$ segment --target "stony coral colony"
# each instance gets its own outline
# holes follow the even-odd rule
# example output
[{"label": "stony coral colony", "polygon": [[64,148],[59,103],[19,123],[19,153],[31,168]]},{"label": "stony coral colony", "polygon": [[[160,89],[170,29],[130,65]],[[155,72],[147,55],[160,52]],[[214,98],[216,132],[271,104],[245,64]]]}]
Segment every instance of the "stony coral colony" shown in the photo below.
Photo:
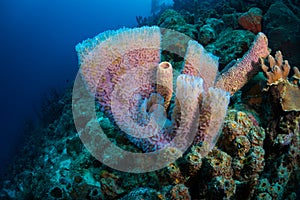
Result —
[{"label": "stony coral colony", "polygon": [[[236,16],[223,13],[222,20],[210,17],[201,22],[202,13],[215,15],[202,10],[193,11],[189,5],[186,10],[197,13],[192,17],[186,13],[169,9],[162,12],[155,26],[105,32],[76,46],[79,58],[81,74],[90,93],[96,97],[97,120],[112,142],[126,150],[140,153],[151,152],[168,147],[169,143],[177,134],[181,134],[179,144],[187,145],[191,131],[196,132],[189,147],[176,146],[180,153],[179,159],[156,171],[138,174],[121,172],[107,167],[91,156],[78,137],[72,121],[71,93],[64,95],[63,115],[43,130],[45,135],[39,158],[35,160],[36,165],[28,166],[23,165],[23,170],[15,170],[15,181],[4,181],[0,196],[15,199],[22,197],[52,199],[219,199],[299,199],[300,161],[299,155],[300,149],[300,77],[299,68],[295,67],[291,68],[289,62],[283,59],[282,53],[278,50],[273,57],[268,47],[268,39],[274,40],[262,33],[262,18],[265,11],[255,8],[248,9]],[[78,98],[77,107],[82,126],[89,126],[91,122],[83,111],[86,104],[83,98]],[[282,2],[276,2],[269,7],[275,11],[265,14],[264,19],[279,13],[275,9],[285,8]],[[188,1],[174,0],[174,8],[182,8],[189,3],[202,1]],[[145,138],[132,137],[124,132],[137,136],[153,131],[158,134]],[[224,21],[232,26],[233,30],[224,30]],[[205,50],[222,57],[219,59]],[[241,27],[250,31],[238,30],[237,26]],[[158,120],[165,121],[164,125],[159,124]],[[235,57],[242,58],[230,62]],[[190,24],[199,24],[198,28]],[[177,33],[182,32],[190,37]],[[254,85],[252,80],[258,80]],[[160,119],[152,121],[153,117]],[[96,133],[91,131],[90,136]]]}]

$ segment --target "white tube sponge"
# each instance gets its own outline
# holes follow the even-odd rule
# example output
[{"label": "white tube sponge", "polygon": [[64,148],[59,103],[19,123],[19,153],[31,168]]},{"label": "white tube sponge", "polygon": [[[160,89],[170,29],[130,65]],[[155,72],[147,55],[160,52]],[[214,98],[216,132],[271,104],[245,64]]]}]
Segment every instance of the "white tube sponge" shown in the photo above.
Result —
[{"label": "white tube sponge", "polygon": [[175,129],[176,131],[176,136],[178,133],[181,137],[175,137],[177,141],[175,141],[176,147],[180,149],[180,147],[186,147],[188,142],[194,139],[194,135],[192,135],[193,131],[197,130],[198,125],[199,111],[199,98],[203,92],[203,79],[197,77],[191,76],[184,74],[180,74],[177,79],[176,96],[176,106],[174,109],[181,114],[176,113],[174,117],[178,117],[181,119],[173,119],[179,123]]},{"label": "white tube sponge", "polygon": [[185,57],[185,61],[184,65],[183,74],[188,74],[193,76],[197,76],[203,79],[204,83],[204,88],[206,92],[209,87],[211,87],[214,85],[216,76],[218,71],[218,57],[215,56],[210,53],[207,52],[202,45],[195,41],[191,40],[190,42],[189,40],[187,51]]},{"label": "white tube sponge", "polygon": [[221,89],[217,88],[213,88],[209,88],[207,93],[203,100],[203,103],[201,109],[201,114],[199,120],[199,131],[198,136],[202,139],[204,143],[204,147],[208,151],[204,151],[202,156],[206,156],[209,152],[215,145],[218,139],[220,133],[219,131],[223,123],[223,121],[226,115],[227,108],[229,103],[230,97],[229,93]]}]

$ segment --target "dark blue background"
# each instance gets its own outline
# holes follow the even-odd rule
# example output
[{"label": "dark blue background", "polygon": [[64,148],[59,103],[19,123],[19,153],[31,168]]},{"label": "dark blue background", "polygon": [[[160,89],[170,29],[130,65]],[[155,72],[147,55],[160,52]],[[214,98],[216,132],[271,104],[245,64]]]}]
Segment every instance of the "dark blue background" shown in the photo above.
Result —
[{"label": "dark blue background", "polygon": [[1,97],[0,98],[0,123],[1,127],[0,152],[0,158],[1,168],[6,165],[21,146],[22,131],[25,120],[35,118],[35,110],[40,108],[41,99],[44,94],[52,88],[61,89],[65,87],[68,80],[73,81],[78,69],[77,56],[75,50],[75,45],[85,39],[93,37],[99,33],[109,29],[117,29],[124,26],[129,27],[136,26],[135,16],[148,16],[150,12],[150,0],[33,0],[0,0],[0,65],[1,69],[0,86]]}]

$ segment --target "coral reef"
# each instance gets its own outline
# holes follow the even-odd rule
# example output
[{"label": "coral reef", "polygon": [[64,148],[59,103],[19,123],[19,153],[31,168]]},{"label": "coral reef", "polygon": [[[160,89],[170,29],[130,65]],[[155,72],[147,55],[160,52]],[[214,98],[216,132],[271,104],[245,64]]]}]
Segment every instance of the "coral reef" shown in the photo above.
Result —
[{"label": "coral reef", "polygon": [[287,60],[283,60],[283,57],[280,51],[276,51],[275,57],[269,55],[267,61],[269,66],[265,65],[265,60],[261,59],[261,67],[267,79],[267,83],[264,90],[271,108],[274,112],[268,118],[269,123],[267,124],[266,131],[267,136],[265,141],[266,157],[266,162],[269,167],[266,170],[264,182],[262,184],[266,187],[257,187],[256,194],[261,195],[265,193],[276,199],[281,199],[285,196],[289,196],[291,199],[295,194],[287,187],[287,183],[299,188],[299,184],[294,182],[299,180],[299,166],[300,162],[299,155],[299,149],[300,145],[299,141],[300,127],[299,96],[299,91],[300,89],[298,80],[299,72],[298,68],[294,67],[294,75],[289,79],[290,66]]},{"label": "coral reef", "polygon": [[150,188],[138,188],[132,191],[128,194],[120,199],[123,200],[130,200],[134,199],[139,200],[145,200],[160,199],[158,198],[160,194],[154,189]]},{"label": "coral reef", "polygon": [[[299,38],[299,2],[290,0],[275,1],[267,0],[232,0],[228,1],[204,0],[174,0],[174,5],[160,6],[158,1],[152,0],[152,16],[136,18],[139,28],[125,28],[115,31],[107,31],[76,46],[80,67],[80,84],[68,89],[63,96],[53,93],[43,106],[42,126],[30,130],[26,136],[26,144],[20,151],[14,162],[0,181],[0,199],[149,199],[165,200],[172,199],[288,199],[295,200],[300,198],[300,105]],[[86,105],[90,105],[94,115],[90,115]],[[278,51],[272,56],[268,47]],[[115,165],[127,166],[127,168],[114,168]],[[101,131],[92,128],[101,125]]]},{"label": "coral reef", "polygon": [[[215,198],[219,199],[222,197],[239,199],[240,198],[251,197],[260,174],[264,168],[264,156],[263,141],[265,137],[264,130],[258,126],[249,118],[248,114],[241,111],[233,110],[229,110],[225,119],[224,125],[222,129],[222,133],[217,144],[218,149],[215,149],[204,158],[201,171],[203,170],[202,179],[210,181],[208,184],[208,189],[200,194],[200,198]],[[204,188],[207,183],[204,182],[199,186]],[[218,195],[216,196],[210,196],[212,195]]]},{"label": "coral reef", "polygon": [[200,43],[201,44],[205,46],[206,45],[212,42],[216,39],[218,35],[224,27],[225,26],[223,20],[215,18],[208,18],[203,26],[200,27],[198,35],[198,39]]}]

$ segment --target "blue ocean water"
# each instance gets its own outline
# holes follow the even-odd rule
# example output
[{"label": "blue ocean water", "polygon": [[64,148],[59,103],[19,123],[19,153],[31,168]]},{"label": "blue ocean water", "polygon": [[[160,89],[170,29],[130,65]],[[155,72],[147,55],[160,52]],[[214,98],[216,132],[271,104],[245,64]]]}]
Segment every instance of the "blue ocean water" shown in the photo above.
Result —
[{"label": "blue ocean water", "polygon": [[1,94],[0,103],[1,117],[0,161],[1,169],[3,169],[21,146],[24,123],[28,120],[35,119],[36,115],[39,111],[42,97],[53,88],[57,90],[63,90],[67,84],[74,79],[78,69],[77,56],[75,50],[75,45],[85,39],[93,37],[99,33],[109,29],[117,29],[124,26],[129,27],[133,27],[137,25],[135,16],[149,16],[151,0],[50,0],[0,0],[0,23],[1,75],[0,82]]}]

